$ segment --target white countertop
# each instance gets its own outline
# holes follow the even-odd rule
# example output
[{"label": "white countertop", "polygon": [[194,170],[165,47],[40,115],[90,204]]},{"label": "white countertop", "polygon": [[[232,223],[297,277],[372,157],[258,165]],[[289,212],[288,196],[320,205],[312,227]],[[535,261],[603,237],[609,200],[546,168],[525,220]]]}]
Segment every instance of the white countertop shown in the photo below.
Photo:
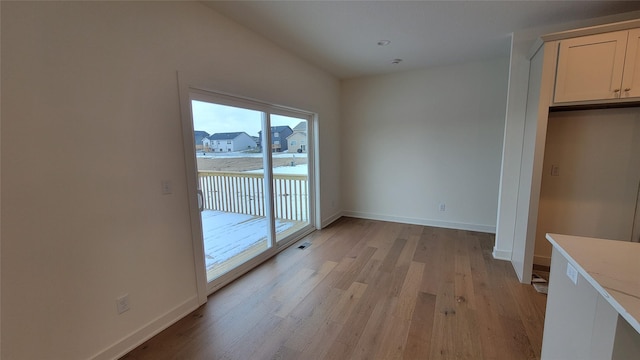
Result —
[{"label": "white countertop", "polygon": [[[640,243],[554,234],[547,234],[546,237],[557,250],[565,256],[568,260],[589,283],[601,294],[636,331],[640,333]],[[557,272],[564,276],[565,269]]]}]

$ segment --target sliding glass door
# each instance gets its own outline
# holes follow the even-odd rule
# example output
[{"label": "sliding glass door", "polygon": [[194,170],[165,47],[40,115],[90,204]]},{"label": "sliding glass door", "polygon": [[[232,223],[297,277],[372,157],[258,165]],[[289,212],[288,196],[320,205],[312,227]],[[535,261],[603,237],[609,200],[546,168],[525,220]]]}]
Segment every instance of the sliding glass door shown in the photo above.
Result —
[{"label": "sliding glass door", "polygon": [[211,292],[252,268],[312,229],[313,197],[309,150],[311,114],[283,109],[274,106],[223,95],[195,91],[190,94],[191,126],[196,176],[200,226],[206,271],[207,288]]},{"label": "sliding glass door", "polygon": [[271,128],[273,189],[274,201],[274,215],[276,223],[276,241],[280,242],[287,239],[289,235],[309,225],[309,169],[307,148],[308,136],[308,121],[303,118],[271,114],[270,120]]},{"label": "sliding glass door", "polygon": [[270,226],[267,211],[263,172],[267,160],[256,138],[257,133],[261,131],[265,116],[263,112],[254,110],[196,100],[191,100],[193,118],[194,140],[198,140],[195,149],[199,193],[202,202],[201,213],[202,233],[208,282],[212,281],[267,250],[272,245],[269,240]]}]

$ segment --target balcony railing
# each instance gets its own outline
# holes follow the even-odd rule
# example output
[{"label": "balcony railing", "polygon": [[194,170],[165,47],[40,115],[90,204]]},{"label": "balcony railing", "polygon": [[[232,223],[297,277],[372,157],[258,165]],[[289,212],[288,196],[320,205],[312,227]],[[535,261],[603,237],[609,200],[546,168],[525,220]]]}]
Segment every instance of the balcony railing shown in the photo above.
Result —
[{"label": "balcony railing", "polygon": [[[198,171],[199,184],[204,196],[204,209],[258,216],[265,216],[264,189],[264,174],[233,172]],[[307,175],[273,175],[273,181],[275,217],[281,219],[307,222],[309,218],[309,212],[308,179]]]}]

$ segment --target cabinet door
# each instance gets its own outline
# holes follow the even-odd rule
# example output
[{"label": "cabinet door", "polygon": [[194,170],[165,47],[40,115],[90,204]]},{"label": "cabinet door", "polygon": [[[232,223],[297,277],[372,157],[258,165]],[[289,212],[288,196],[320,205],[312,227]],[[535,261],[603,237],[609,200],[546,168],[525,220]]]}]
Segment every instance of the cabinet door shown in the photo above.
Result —
[{"label": "cabinet door", "polygon": [[588,36],[560,41],[554,99],[555,103],[564,102],[609,99],[616,98],[620,96],[628,31],[619,31],[610,33]]},{"label": "cabinet door", "polygon": [[640,97],[640,54],[638,50],[640,46],[640,29],[629,30],[627,46],[626,50],[625,63],[623,77],[621,97],[625,98],[630,97]]}]

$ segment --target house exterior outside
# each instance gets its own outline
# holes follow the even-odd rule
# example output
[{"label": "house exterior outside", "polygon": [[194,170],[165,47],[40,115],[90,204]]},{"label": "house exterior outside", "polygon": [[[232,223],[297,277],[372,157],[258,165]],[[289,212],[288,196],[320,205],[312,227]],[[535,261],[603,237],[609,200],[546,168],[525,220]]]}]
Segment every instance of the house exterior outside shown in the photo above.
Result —
[{"label": "house exterior outside", "polygon": [[257,147],[256,143],[253,138],[244,132],[234,132],[232,133],[216,133],[208,137],[209,145],[212,152],[228,152],[252,149]]},{"label": "house exterior outside", "polygon": [[252,136],[252,138],[256,144],[258,148],[259,148],[263,147],[261,145],[261,141],[260,137],[256,136]]},{"label": "house exterior outside", "polygon": [[208,150],[208,148],[204,141],[211,135],[205,131],[194,131],[194,139],[195,149],[198,150]]},{"label": "house exterior outside", "polygon": [[307,153],[307,122],[302,120],[297,126],[293,128],[293,133],[287,137],[288,152],[301,153]]},{"label": "house exterior outside", "polygon": [[[294,131],[288,126],[275,126],[271,128],[271,146],[272,152],[280,152],[287,151],[288,147],[287,139]],[[262,130],[259,133],[260,142],[258,143],[262,144]]]}]

